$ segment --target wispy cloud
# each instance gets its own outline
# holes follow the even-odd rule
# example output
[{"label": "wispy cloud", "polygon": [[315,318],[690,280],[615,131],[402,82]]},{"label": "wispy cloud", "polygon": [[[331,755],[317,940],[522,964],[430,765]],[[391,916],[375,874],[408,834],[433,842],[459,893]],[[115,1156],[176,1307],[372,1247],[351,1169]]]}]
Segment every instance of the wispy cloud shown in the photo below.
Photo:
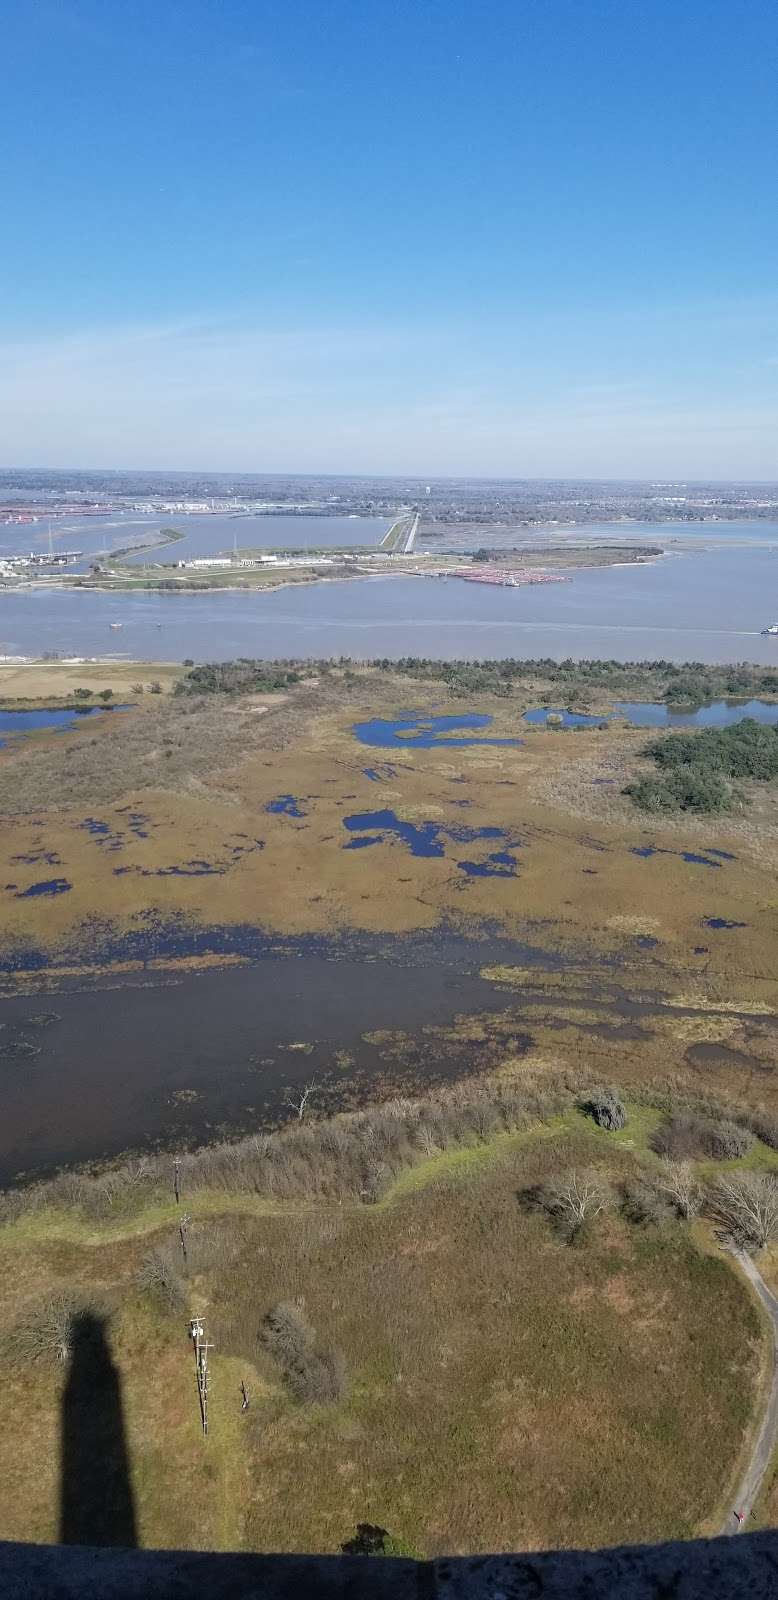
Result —
[{"label": "wispy cloud", "polygon": [[592,359],[592,328],[546,354],[545,340],[511,328],[484,341],[458,326],[333,322],[279,325],[240,308],[224,316],[122,324],[63,332],[60,337],[8,338],[0,344],[0,439],[4,464],[62,464],[302,471],[373,471],[517,475],[778,477],[778,400],[767,377],[758,391],[744,366],[736,388],[731,369],[715,384],[704,364],[674,363],[667,347],[651,362],[651,337],[626,349],[593,330],[598,359]]}]

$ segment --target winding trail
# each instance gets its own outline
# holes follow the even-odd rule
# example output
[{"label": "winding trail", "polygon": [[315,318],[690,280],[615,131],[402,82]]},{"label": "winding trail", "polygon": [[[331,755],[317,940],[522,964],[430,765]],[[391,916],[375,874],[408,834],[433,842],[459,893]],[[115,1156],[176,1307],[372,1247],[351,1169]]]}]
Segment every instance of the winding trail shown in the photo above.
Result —
[{"label": "winding trail", "polygon": [[727,1536],[747,1528],[749,1518],[774,1451],[778,1445],[778,1299],[767,1286],[751,1257],[738,1248],[732,1247],[731,1252],[742,1271],[752,1284],[768,1316],[772,1332],[772,1346],[770,1390],[761,1425],[747,1465],[737,1489],[734,1508],[743,1514],[744,1521],[738,1524],[734,1511],[730,1511],[720,1531]]}]

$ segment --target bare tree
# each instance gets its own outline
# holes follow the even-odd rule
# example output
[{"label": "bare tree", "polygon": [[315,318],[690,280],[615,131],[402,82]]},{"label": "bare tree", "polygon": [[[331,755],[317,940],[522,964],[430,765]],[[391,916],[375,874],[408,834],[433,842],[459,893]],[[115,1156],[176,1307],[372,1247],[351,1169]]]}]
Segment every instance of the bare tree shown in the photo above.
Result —
[{"label": "bare tree", "polygon": [[438,1147],[433,1132],[429,1127],[421,1126],[419,1133],[420,1142],[425,1155],[429,1158],[438,1152]]},{"label": "bare tree", "polygon": [[173,1259],[170,1250],[157,1248],[147,1253],[144,1257],[138,1272],[137,1281],[140,1289],[154,1296],[165,1308],[179,1314],[187,1308],[187,1294],[186,1285],[177,1264]]},{"label": "bare tree", "polygon": [[543,1186],[539,1196],[541,1205],[555,1220],[558,1227],[565,1237],[572,1238],[586,1222],[600,1214],[609,1203],[610,1189],[599,1173],[591,1170],[580,1172],[572,1170],[552,1180]]},{"label": "bare tree", "polygon": [[662,1193],[670,1202],[679,1217],[687,1220],[697,1215],[701,1207],[703,1196],[702,1190],[694,1175],[690,1161],[666,1159],[663,1163],[659,1186]]},{"label": "bare tree", "polygon": [[298,1120],[303,1121],[310,1099],[317,1087],[317,1080],[314,1078],[307,1083],[303,1089],[289,1090],[283,1103],[294,1111]]},{"label": "bare tree", "polygon": [[742,1248],[751,1251],[760,1249],[778,1235],[778,1177],[771,1173],[745,1171],[721,1177],[710,1192],[710,1206],[713,1217],[732,1240]]},{"label": "bare tree", "polygon": [[68,1291],[55,1291],[29,1310],[23,1320],[2,1336],[2,1355],[12,1366],[25,1367],[34,1360],[61,1364],[67,1363],[71,1356],[76,1322],[89,1308],[73,1294]]}]

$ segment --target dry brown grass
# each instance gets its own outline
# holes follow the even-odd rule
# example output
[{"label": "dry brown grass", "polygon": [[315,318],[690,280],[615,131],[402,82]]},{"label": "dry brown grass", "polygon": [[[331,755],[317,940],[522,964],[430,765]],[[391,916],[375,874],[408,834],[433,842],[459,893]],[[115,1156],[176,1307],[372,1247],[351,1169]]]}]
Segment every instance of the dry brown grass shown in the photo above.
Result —
[{"label": "dry brown grass", "polygon": [[110,688],[116,698],[130,698],[133,685],[143,683],[146,689],[154,681],[160,682],[163,693],[167,694],[182,674],[182,667],[169,663],[109,661],[59,662],[36,661],[28,663],[0,663],[0,700],[45,700],[51,704],[62,698],[70,698],[77,687],[89,688],[95,696],[103,689]]},{"label": "dry brown grass", "polygon": [[218,776],[242,760],[252,745],[263,743],[255,704],[226,711],[220,702],[154,697],[131,711],[77,728],[68,736],[61,735],[10,750],[0,762],[0,810],[9,816],[58,811],[115,802],[151,787],[168,792],[197,792],[204,782],[218,787]]}]

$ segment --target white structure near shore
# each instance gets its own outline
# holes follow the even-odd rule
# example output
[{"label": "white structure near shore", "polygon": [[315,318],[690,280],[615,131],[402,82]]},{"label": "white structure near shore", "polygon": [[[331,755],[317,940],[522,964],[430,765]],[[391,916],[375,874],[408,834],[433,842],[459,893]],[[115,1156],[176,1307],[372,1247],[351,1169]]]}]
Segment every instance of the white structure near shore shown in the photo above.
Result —
[{"label": "white structure near shore", "polygon": [[331,566],[334,560],[329,556],[288,556],[280,557],[274,554],[269,554],[253,557],[237,557],[231,556],[194,558],[188,561],[180,560],[175,564],[177,568],[185,570],[222,569],[238,568],[243,569],[254,569],[265,566],[284,568],[299,566]]}]

